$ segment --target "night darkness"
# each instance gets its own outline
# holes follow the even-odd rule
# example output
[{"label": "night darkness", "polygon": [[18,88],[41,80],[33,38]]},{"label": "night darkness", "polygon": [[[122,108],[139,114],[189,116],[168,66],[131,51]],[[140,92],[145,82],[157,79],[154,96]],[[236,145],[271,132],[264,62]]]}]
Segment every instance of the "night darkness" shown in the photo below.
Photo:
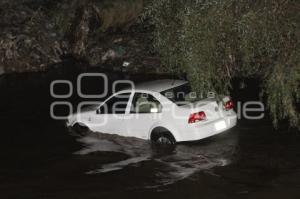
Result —
[{"label": "night darkness", "polygon": [[[201,1],[101,0],[18,0],[12,1],[0,0],[0,196],[6,199],[39,198],[85,198],[231,198],[300,198],[300,144],[299,129],[300,125],[299,86],[300,79],[299,52],[299,2],[291,0],[285,1],[276,0],[240,2],[235,0],[212,2]],[[98,124],[102,117],[109,118],[103,127],[93,126],[94,122]],[[110,102],[126,102],[116,110]],[[199,93],[214,93],[214,97],[199,97]],[[127,93],[120,99],[109,96],[119,96],[119,91]],[[128,90],[129,82],[137,86]],[[174,113],[180,115],[182,119],[175,118]],[[100,93],[106,95],[91,97]],[[83,110],[76,109],[83,105]],[[191,93],[198,96],[193,98]]]}]

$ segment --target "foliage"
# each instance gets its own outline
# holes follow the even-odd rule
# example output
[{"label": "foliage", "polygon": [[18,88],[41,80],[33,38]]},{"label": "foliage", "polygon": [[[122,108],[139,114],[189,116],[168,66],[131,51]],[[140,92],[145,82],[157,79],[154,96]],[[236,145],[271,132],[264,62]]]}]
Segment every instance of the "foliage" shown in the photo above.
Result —
[{"label": "foliage", "polygon": [[[143,8],[143,0],[38,0],[0,0],[0,22],[1,26],[0,33],[0,74],[3,71],[8,73],[12,72],[41,71],[45,70],[52,65],[62,61],[71,55],[76,58],[84,59],[92,65],[103,64],[103,56],[113,47],[121,43],[127,47],[132,54],[129,56],[144,56],[137,49],[137,45],[133,48],[134,43],[128,41],[136,38],[136,33],[124,35],[120,40],[120,34],[111,34],[118,30],[128,29],[135,21]],[[141,59],[136,59],[138,63],[142,64]],[[139,47],[146,42],[141,42],[138,45]],[[130,54],[126,53],[126,60]],[[121,42],[113,42],[118,39]]]},{"label": "foliage", "polygon": [[60,33],[64,33],[66,38],[69,40],[71,50],[73,55],[82,57],[84,56],[89,38],[95,36],[101,36],[102,34],[111,30],[127,30],[137,19],[143,8],[143,0],[113,0],[115,1],[107,0],[62,0],[60,5],[58,3],[57,9],[51,14],[55,22],[55,24]]},{"label": "foliage", "polygon": [[263,90],[275,127],[279,120],[287,118],[292,126],[300,126],[299,113],[296,109],[300,94],[299,84],[300,80],[299,51],[299,10],[300,6],[298,0],[267,0],[263,1],[255,0],[215,0],[211,1],[201,0],[160,0],[150,2],[145,9],[143,18],[148,19],[155,28],[154,35],[154,46],[160,55],[164,69],[176,73],[186,72],[188,78],[192,83],[194,90],[199,92],[213,91],[227,93],[230,87],[230,80],[235,77],[257,77],[263,79]]}]

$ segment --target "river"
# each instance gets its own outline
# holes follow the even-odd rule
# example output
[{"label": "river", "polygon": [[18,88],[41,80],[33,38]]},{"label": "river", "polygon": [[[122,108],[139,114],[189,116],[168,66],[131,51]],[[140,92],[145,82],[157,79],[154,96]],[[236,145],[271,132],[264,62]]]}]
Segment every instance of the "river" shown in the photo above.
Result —
[{"label": "river", "polygon": [[174,147],[162,150],[154,146],[148,141],[105,134],[95,133],[82,137],[71,135],[63,122],[51,119],[49,113],[49,107],[52,100],[49,93],[49,85],[51,81],[45,73],[35,73],[23,75],[11,75],[1,79],[1,96],[0,115],[1,123],[0,156],[1,160],[0,169],[0,190],[1,198],[116,198],[242,198],[300,198],[300,137],[298,132],[293,132],[283,129],[275,131],[268,119],[257,121],[240,120],[236,127],[220,135],[200,141],[189,143],[180,143]]}]

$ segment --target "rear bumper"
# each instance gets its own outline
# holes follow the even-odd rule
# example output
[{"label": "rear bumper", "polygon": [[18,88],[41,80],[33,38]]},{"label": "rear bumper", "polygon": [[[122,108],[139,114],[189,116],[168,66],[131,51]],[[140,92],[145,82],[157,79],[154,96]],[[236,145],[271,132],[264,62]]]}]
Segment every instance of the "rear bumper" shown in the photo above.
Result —
[{"label": "rear bumper", "polygon": [[[237,125],[237,117],[236,112],[232,114],[228,115],[214,121],[210,122],[204,124],[200,123],[191,124],[184,132],[176,141],[178,142],[189,141],[201,140],[202,139],[216,135],[228,130]],[[221,122],[221,128],[217,128],[216,125],[220,124]],[[224,123],[225,121],[225,127],[224,125],[223,127]]]}]

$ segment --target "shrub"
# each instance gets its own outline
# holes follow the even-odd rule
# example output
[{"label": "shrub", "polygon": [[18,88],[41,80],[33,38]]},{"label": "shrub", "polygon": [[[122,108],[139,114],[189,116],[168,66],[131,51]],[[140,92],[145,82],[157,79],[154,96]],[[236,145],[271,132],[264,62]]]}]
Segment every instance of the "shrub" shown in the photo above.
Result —
[{"label": "shrub", "polygon": [[263,79],[262,94],[265,96],[275,127],[280,119],[289,119],[291,126],[299,126],[299,113],[296,109],[300,94],[299,84],[300,80],[299,51],[299,2],[295,0],[270,0],[262,1],[244,0],[240,1],[234,0],[217,0],[213,1],[197,0],[161,0],[150,2],[145,9],[143,19],[150,19],[150,23],[155,27],[154,34],[154,46],[161,57],[163,67],[170,72],[177,73],[185,72],[195,91],[202,92],[213,91],[226,94],[231,86],[230,82],[233,77],[256,77]]}]

